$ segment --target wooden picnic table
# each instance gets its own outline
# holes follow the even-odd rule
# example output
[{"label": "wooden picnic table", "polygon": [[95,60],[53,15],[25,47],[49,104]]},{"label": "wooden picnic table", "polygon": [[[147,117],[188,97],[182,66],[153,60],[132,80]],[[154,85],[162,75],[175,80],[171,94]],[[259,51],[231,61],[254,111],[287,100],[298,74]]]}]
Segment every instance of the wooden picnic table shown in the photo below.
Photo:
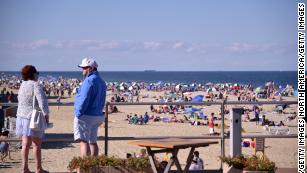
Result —
[{"label": "wooden picnic table", "polygon": [[[163,139],[145,140],[131,141],[127,143],[129,144],[136,145],[142,147],[146,147],[152,169],[154,173],[158,173],[157,165],[156,164],[154,155],[158,153],[163,153],[167,152],[172,154],[172,156],[168,162],[164,172],[165,173],[169,172],[174,162],[176,167],[179,172],[188,172],[193,159],[193,153],[195,150],[195,148],[208,146],[211,144],[216,144],[219,142],[217,141],[210,140],[204,139],[187,139],[173,138],[169,138],[167,139]],[[182,170],[180,163],[177,156],[180,149],[185,149],[187,148],[191,148],[188,156],[187,159],[185,168]],[[156,150],[152,150],[152,148],[159,148]]]}]

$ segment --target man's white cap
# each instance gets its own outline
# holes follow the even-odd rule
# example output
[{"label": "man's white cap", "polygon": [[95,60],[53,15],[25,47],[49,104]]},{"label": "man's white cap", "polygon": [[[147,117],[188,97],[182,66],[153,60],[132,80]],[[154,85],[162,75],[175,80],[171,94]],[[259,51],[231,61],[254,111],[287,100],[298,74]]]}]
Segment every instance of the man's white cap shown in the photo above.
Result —
[{"label": "man's white cap", "polygon": [[92,58],[84,58],[81,63],[81,64],[77,66],[81,68],[84,67],[89,67],[98,68],[98,65],[96,61]]}]

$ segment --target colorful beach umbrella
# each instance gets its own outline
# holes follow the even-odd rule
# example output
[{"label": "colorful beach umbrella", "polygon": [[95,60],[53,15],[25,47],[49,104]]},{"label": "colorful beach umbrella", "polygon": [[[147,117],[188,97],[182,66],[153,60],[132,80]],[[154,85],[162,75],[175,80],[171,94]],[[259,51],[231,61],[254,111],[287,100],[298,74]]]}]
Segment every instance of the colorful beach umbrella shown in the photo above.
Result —
[{"label": "colorful beach umbrella", "polygon": [[192,102],[202,102],[204,97],[203,95],[199,95],[195,96],[192,100]]},{"label": "colorful beach umbrella", "polygon": [[255,93],[257,93],[257,94],[265,90],[264,86],[260,86],[255,89]]}]

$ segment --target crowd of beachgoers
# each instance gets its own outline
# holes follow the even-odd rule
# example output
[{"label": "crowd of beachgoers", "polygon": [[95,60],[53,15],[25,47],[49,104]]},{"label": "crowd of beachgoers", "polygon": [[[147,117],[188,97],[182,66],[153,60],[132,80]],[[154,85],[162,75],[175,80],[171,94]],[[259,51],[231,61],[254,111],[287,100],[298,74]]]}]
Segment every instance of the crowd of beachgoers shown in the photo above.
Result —
[{"label": "crowd of beachgoers", "polygon": [[[259,99],[276,100],[282,100],[282,96],[292,96],[297,94],[292,85],[281,86],[277,86],[271,81],[266,82],[263,86],[256,87],[250,84],[224,83],[199,83],[195,82],[190,84],[174,83],[159,81],[155,83],[135,82],[107,82],[108,93],[110,102],[140,102],[142,99],[150,97],[148,94],[143,94],[142,91],[163,92],[163,95],[151,97],[157,102],[196,102],[209,101],[207,102],[227,100],[229,96],[236,97],[238,101],[242,101],[255,102]],[[221,111],[217,114],[206,115],[203,110],[203,108],[188,106],[180,106],[175,104],[173,105],[150,106],[150,116],[147,111],[144,115],[132,114],[134,113],[127,114],[127,121],[131,124],[146,124],[150,121],[155,122],[160,122],[188,123],[192,125],[208,125],[211,117],[215,120],[221,120]],[[82,83],[80,79],[46,76],[48,77],[40,77],[39,80],[45,91],[47,96],[56,98],[59,103],[61,98],[70,97],[75,94],[77,89]],[[17,90],[19,87],[22,81],[18,76],[7,75],[2,73],[0,77],[0,82],[2,102],[6,102],[4,100],[11,102],[17,101],[16,96],[12,90],[13,89]],[[245,121],[259,121],[259,112],[261,111],[261,107],[255,106],[249,108],[245,108],[243,119]],[[109,109],[112,114],[120,111],[117,106],[110,105]],[[274,122],[262,120],[262,122],[268,125],[283,124],[282,122]],[[281,111],[286,108],[287,105],[276,105],[276,111]],[[202,92],[205,94],[192,97],[192,92]],[[225,114],[229,113],[229,109],[225,106],[224,112]],[[164,117],[165,114],[173,115],[170,117]],[[182,114],[181,118],[176,117],[180,114]],[[253,114],[254,118],[251,118],[251,114]]]},{"label": "crowd of beachgoers", "polygon": [[[138,82],[107,82],[108,91],[111,91],[112,96],[111,102],[136,102],[140,101],[140,97],[144,98],[148,96],[139,94],[141,90],[164,92],[164,97],[155,98],[159,102],[166,102],[173,101],[177,102],[184,101],[192,101],[191,92],[202,91],[206,93],[203,101],[214,101],[220,99],[227,99],[227,95],[235,95],[239,101],[255,101],[259,98],[276,99],[280,100],[282,96],[290,96],[296,94],[296,90],[291,85],[281,86],[276,85],[271,81],[266,82],[261,86],[254,86],[251,84],[225,83],[203,83],[195,82],[188,84],[158,81],[154,83]],[[47,76],[45,77],[40,77],[39,80],[45,91],[47,96],[53,96],[70,97],[77,92],[76,91],[82,83],[81,79]],[[4,73],[1,73],[0,78],[0,87],[5,88],[18,90],[22,81],[20,76],[8,75]],[[2,88],[1,94],[9,95],[14,93]]]},{"label": "crowd of beachgoers", "polygon": [[[262,86],[255,86],[251,84],[229,83],[207,83],[195,82],[187,84],[158,81],[156,82],[111,82],[107,81],[107,102],[125,102],[129,103],[142,102],[157,102],[161,103],[170,102],[175,102],[171,105],[152,105],[141,107],[133,106],[129,107],[117,106],[109,106],[110,119],[109,120],[111,125],[110,129],[115,128],[114,135],[124,136],[129,135],[129,130],[140,135],[158,135],[153,133],[153,131],[159,134],[163,133],[164,129],[168,129],[168,135],[178,135],[176,131],[179,127],[181,129],[180,134],[191,135],[219,135],[221,127],[221,112],[220,108],[208,105],[198,106],[181,105],[175,104],[181,102],[208,102],[228,100],[231,101],[244,101],[248,102],[268,100],[281,100],[294,99],[297,93],[294,87],[290,85],[280,86],[271,81],[264,82]],[[243,104],[244,112],[241,120],[249,125],[244,128],[249,132],[259,132],[258,129],[282,126],[293,123],[296,118],[296,113],[293,108],[289,109],[289,105],[274,105],[274,110],[270,110],[268,106],[256,104]],[[39,82],[43,87],[51,102],[55,100],[62,102],[73,102],[76,91],[82,83],[82,80],[74,78],[56,77],[48,76],[39,78]],[[2,73],[0,76],[0,102],[17,102],[17,92],[22,81],[20,77],[9,75]],[[52,120],[57,127],[49,130],[54,133],[70,133],[72,128],[68,124],[72,122],[73,107],[60,109],[51,107],[53,111]],[[134,147],[127,147],[126,142],[121,142],[117,148],[122,148],[122,150],[113,152],[123,157],[122,153],[128,153],[136,150]],[[51,156],[61,153],[65,150],[69,154],[61,156],[70,159],[75,152],[68,151],[70,148],[63,148],[57,152],[46,151]],[[224,107],[225,122],[228,120],[231,107],[228,105]],[[286,119],[277,116],[273,117],[272,115],[279,115],[286,110],[287,112],[292,111]],[[224,128],[230,128],[226,123]],[[215,164],[208,160],[208,164]],[[161,129],[156,127],[161,125]],[[205,153],[202,149],[200,153]]]}]

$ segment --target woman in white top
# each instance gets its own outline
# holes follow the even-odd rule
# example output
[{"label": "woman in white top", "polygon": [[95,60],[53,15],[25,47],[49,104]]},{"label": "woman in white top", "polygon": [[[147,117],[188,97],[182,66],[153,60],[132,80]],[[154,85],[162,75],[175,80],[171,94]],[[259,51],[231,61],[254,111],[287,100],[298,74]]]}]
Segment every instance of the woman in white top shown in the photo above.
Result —
[{"label": "woman in white top", "polygon": [[38,73],[34,66],[30,65],[25,65],[21,71],[23,80],[20,87],[18,94],[18,104],[16,126],[16,135],[22,137],[22,173],[29,173],[30,171],[28,167],[28,160],[29,150],[32,143],[33,143],[33,151],[34,157],[36,161],[36,173],[40,173],[45,172],[42,167],[41,160],[41,141],[44,136],[44,131],[35,131],[29,128],[30,120],[32,114],[33,108],[33,96],[35,96],[35,107],[37,110],[40,109],[44,115],[48,124],[49,120],[49,113],[48,102],[45,94],[42,88],[37,81],[38,79]]}]

